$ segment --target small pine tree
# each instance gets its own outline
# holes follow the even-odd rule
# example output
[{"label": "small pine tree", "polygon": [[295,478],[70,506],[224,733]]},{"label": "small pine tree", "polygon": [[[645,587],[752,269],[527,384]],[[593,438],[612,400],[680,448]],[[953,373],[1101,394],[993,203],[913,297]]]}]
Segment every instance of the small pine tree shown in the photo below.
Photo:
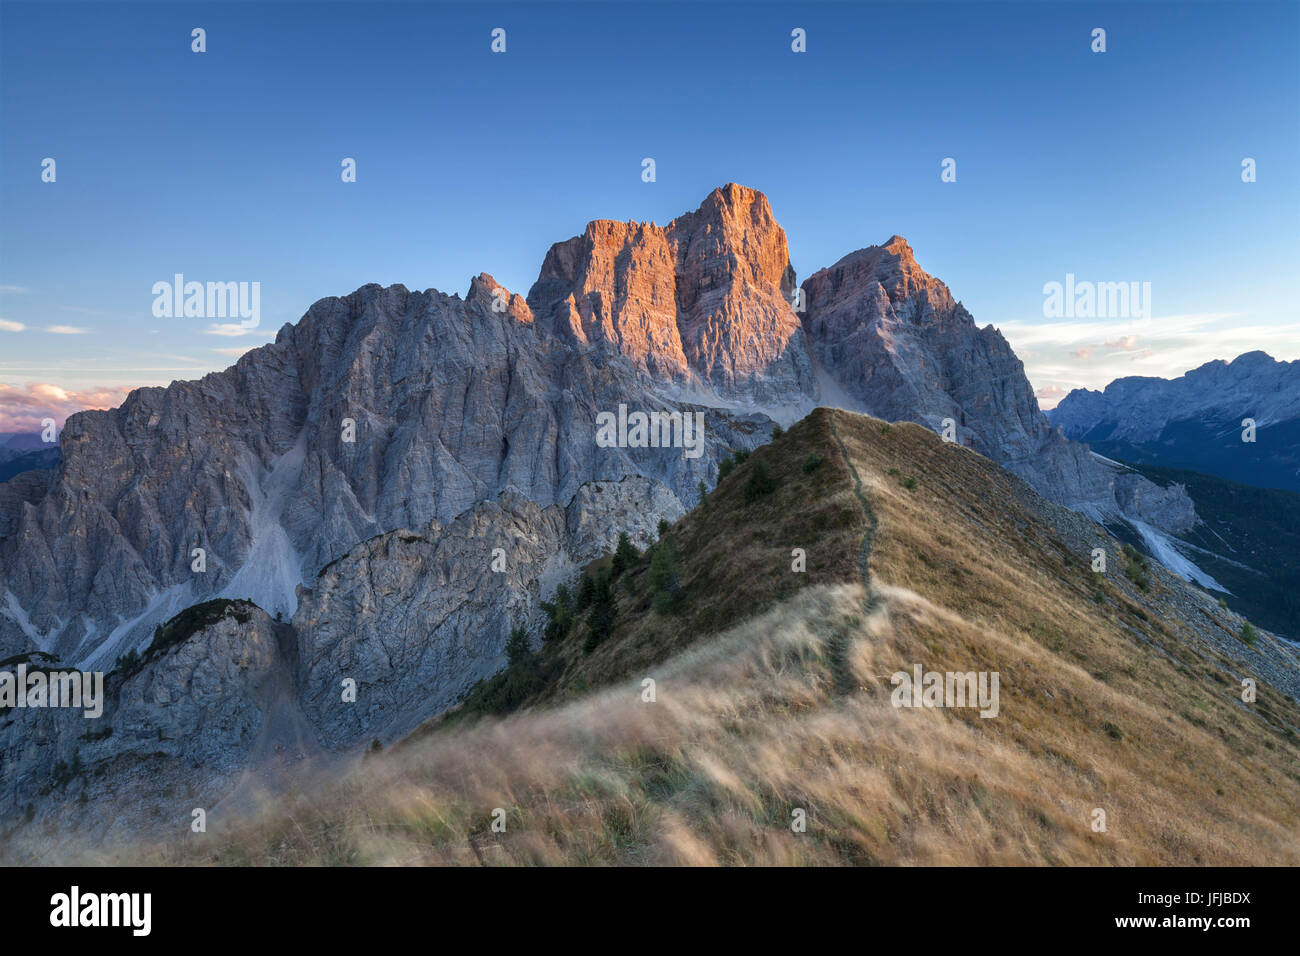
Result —
[{"label": "small pine tree", "polygon": [[557,587],[554,602],[541,602],[540,606],[547,615],[548,619],[543,636],[544,641],[548,643],[564,638],[570,632],[574,620],[573,599],[566,585],[562,583]]},{"label": "small pine tree", "polygon": [[594,586],[593,598],[587,616],[589,634],[583,646],[588,653],[610,636],[614,627],[616,614],[612,584],[612,574],[607,572],[600,575]]},{"label": "small pine tree", "polygon": [[595,583],[592,577],[588,574],[584,572],[579,584],[576,602],[576,610],[580,612],[585,610],[590,606],[595,594]]},{"label": "small pine tree", "polygon": [[506,643],[506,651],[510,667],[514,666],[524,661],[531,656],[532,652],[529,646],[527,631],[523,626],[516,626],[511,631]]},{"label": "small pine tree", "polygon": [[658,523],[657,530],[659,538],[662,538],[669,533],[671,527],[669,523],[666,519],[661,518]]},{"label": "small pine tree", "polygon": [[678,580],[675,557],[670,540],[664,540],[655,549],[651,560],[649,579],[652,592],[652,606],[657,613],[667,613],[683,596],[683,591]]},{"label": "small pine tree", "polygon": [[784,433],[782,427],[778,422],[773,426],[771,434],[772,440],[779,439]]},{"label": "small pine tree", "polygon": [[708,491],[704,481],[700,480],[698,484],[699,503],[702,505],[706,504]]},{"label": "small pine tree", "polygon": [[620,532],[617,546],[614,554],[612,564],[615,577],[635,565],[641,557],[640,553],[632,543],[626,532]]},{"label": "small pine tree", "polygon": [[669,614],[676,605],[676,601],[670,591],[659,591],[654,593],[651,599],[651,606],[655,613],[660,614]]},{"label": "small pine tree", "polygon": [[1258,638],[1258,633],[1256,628],[1248,621],[1242,623],[1240,631],[1241,640],[1248,645],[1254,645]]},{"label": "small pine tree", "polygon": [[744,498],[747,505],[757,498],[770,493],[775,490],[776,485],[770,474],[765,461],[758,459],[752,469],[744,490]]}]

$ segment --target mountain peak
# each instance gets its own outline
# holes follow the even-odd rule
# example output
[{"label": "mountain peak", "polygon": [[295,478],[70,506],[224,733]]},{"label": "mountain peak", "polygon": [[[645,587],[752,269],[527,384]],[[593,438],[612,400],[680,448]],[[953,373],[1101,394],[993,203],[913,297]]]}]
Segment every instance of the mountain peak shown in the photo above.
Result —
[{"label": "mountain peak", "polygon": [[1254,350],[1252,351],[1243,353],[1228,363],[1231,366],[1253,366],[1258,365],[1262,366],[1266,365],[1270,366],[1278,363],[1275,359],[1267,353],[1261,350]]},{"label": "mountain peak", "polygon": [[712,190],[697,209],[679,216],[663,227],[645,223],[599,220],[589,223],[582,234],[551,246],[527,301],[540,326],[567,334],[581,342],[609,347],[643,370],[681,383],[702,384],[728,395],[812,394],[813,384],[800,325],[790,306],[795,284],[785,233],[773,216],[767,197],[758,191],[732,182]]},{"label": "mountain peak", "polygon": [[905,238],[899,235],[895,234],[881,246],[882,248],[896,255],[915,261],[912,248]]},{"label": "mountain peak", "polygon": [[767,211],[770,216],[770,203],[767,196],[761,191],[733,182],[729,182],[712,190],[701,205],[701,209],[711,205],[719,205],[731,208],[741,208],[756,204]]}]

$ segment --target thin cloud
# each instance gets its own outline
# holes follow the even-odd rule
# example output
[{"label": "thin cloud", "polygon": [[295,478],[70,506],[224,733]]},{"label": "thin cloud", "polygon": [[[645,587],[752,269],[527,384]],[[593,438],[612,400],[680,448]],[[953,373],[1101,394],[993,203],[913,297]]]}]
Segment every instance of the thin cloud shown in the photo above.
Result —
[{"label": "thin cloud", "polygon": [[26,328],[25,324],[5,319],[0,319],[0,331],[15,332],[21,332]]},{"label": "thin cloud", "polygon": [[241,325],[232,323],[210,325],[208,329],[203,330],[203,334],[215,335],[225,337],[238,337],[248,334],[265,334],[275,331],[255,327],[251,328],[246,328]]},{"label": "thin cloud", "polygon": [[254,345],[240,347],[220,348],[211,349],[212,352],[223,355],[237,357],[242,355],[259,347]]},{"label": "thin cloud", "polygon": [[16,285],[4,284],[0,284],[0,294],[26,294],[30,292],[30,289]]},{"label": "thin cloud", "polygon": [[66,335],[79,335],[86,334],[90,331],[87,328],[63,325],[54,325],[46,328],[46,331],[53,334]]}]

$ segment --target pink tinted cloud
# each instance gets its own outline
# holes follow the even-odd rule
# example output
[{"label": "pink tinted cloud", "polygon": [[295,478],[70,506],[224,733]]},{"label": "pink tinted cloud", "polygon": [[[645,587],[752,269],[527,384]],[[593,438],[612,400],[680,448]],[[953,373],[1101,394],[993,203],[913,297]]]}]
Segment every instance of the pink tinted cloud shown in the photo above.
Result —
[{"label": "pink tinted cloud", "polygon": [[53,418],[60,429],[69,415],[81,410],[110,408],[121,405],[131,389],[124,387],[103,387],[87,390],[69,390],[50,383],[29,383],[23,387],[0,383],[0,432],[40,432],[44,418]]},{"label": "pink tinted cloud", "polygon": [[1065,388],[1055,385],[1050,385],[1037,389],[1035,394],[1041,408],[1045,410],[1053,407],[1061,401],[1068,392]]},{"label": "pink tinted cloud", "polygon": [[1104,343],[1106,347],[1130,351],[1136,349],[1138,341],[1138,335],[1130,334],[1108,339]]}]

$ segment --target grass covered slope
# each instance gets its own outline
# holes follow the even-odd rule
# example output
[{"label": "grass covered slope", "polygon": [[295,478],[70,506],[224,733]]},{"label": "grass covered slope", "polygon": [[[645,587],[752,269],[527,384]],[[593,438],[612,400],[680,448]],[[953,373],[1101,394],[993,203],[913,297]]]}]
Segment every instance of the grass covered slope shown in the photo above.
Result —
[{"label": "grass covered slope", "polygon": [[[734,469],[702,506],[667,532],[679,593],[666,600],[662,559],[625,556],[611,585],[612,625],[593,643],[590,606],[530,659],[544,672],[503,717],[472,714],[430,728],[394,751],[373,754],[345,778],[304,784],[300,801],[271,803],[257,819],[225,822],[202,838],[140,851],[145,861],[202,863],[1171,864],[1298,864],[1300,712],[1288,691],[1297,669],[1263,632],[1251,647],[1235,637],[1233,617],[1156,567],[1143,567],[1091,522],[1047,503],[993,464],[922,429],[821,409]],[[998,716],[983,719],[974,708],[895,708],[890,675],[919,665],[929,671],[995,671],[1001,676]],[[1093,547],[1107,549],[1108,572],[1095,576],[1089,566]],[[1242,702],[1240,678],[1259,679],[1257,701]],[[794,548],[806,549],[807,571],[791,570]]]}]

